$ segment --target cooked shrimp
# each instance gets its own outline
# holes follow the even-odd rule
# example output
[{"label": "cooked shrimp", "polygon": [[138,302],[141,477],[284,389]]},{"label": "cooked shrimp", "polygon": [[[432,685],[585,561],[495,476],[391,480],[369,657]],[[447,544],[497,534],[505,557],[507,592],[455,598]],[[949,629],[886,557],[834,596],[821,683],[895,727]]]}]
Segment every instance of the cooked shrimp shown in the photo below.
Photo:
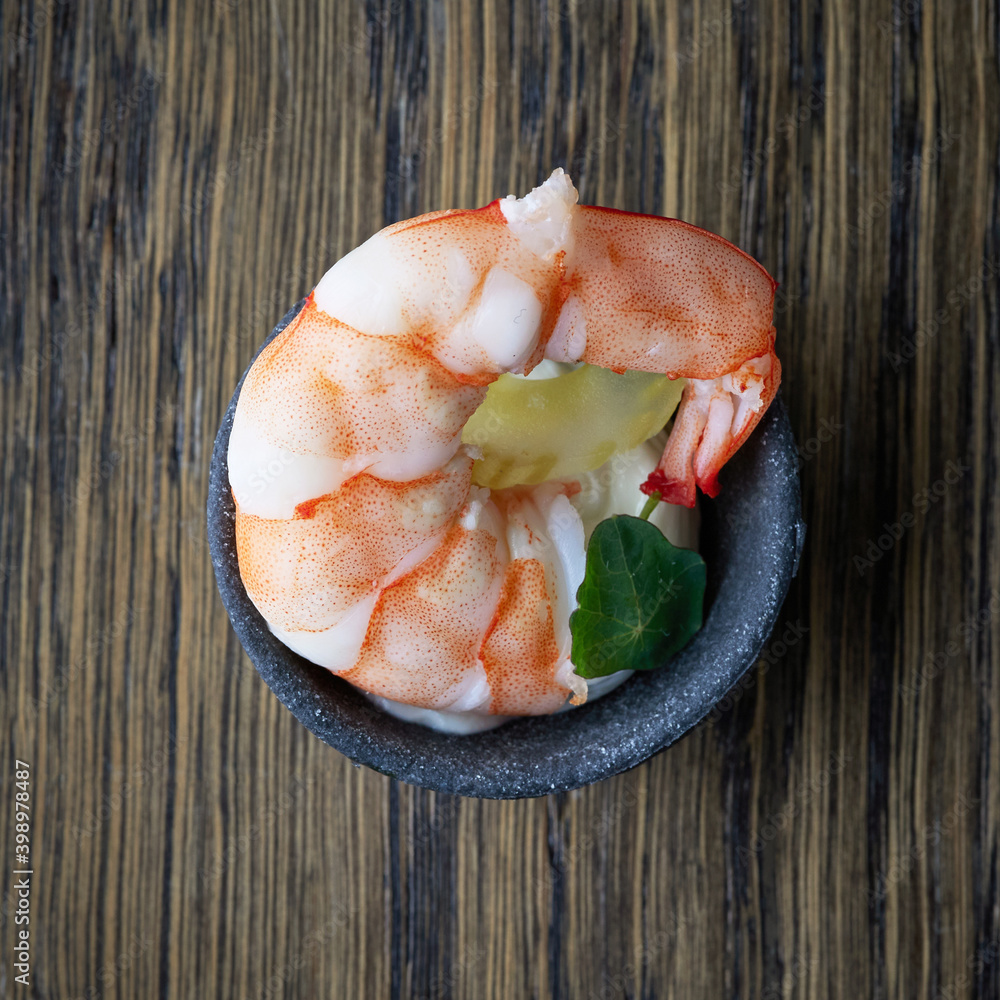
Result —
[{"label": "cooked shrimp", "polygon": [[472,484],[474,450],[461,443],[462,428],[485,397],[486,387],[503,373],[527,374],[543,359],[663,373],[688,380],[663,458],[642,489],[690,508],[698,488],[714,496],[719,470],[759,421],[781,381],[771,320],[775,284],[757,263],[721,238],[681,222],[578,205],[571,179],[558,170],[522,200],[509,197],[474,211],[439,211],[386,228],[338,262],[321,280],[296,318],[260,354],[242,386],[229,443],[229,474],[236,506],[236,542],[242,578],[251,600],[285,644],[375,696],[424,708],[511,715],[545,714],[586,696],[586,684],[573,672],[569,618],[584,571],[584,529],[571,498],[579,487],[572,479],[492,491]]}]

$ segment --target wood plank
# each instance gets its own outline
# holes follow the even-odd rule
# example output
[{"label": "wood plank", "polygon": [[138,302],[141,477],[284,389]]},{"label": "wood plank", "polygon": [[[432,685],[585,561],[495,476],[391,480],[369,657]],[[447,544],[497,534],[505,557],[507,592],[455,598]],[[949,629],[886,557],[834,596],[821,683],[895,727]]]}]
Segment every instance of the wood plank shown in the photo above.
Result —
[{"label": "wood plank", "polygon": [[[777,997],[1000,997],[1000,537],[998,377],[1000,373],[1000,104],[998,3],[718,0],[592,4],[579,0],[298,3],[218,0],[213,4],[8,4],[0,8],[0,315],[0,591],[4,776],[18,757],[32,764],[32,990],[13,986],[14,886],[8,863],[0,885],[0,993],[44,997]],[[637,771],[577,792],[526,802],[485,802],[434,795],[355,767],[307,734],[261,683],[234,636],[216,591],[204,537],[208,463],[215,431],[239,375],[267,330],[341,255],[386,223],[436,208],[474,205],[539,182],[555,164],[570,169],[586,202],[682,217],[738,241],[781,281],[776,310],[786,400],[800,445],[808,550],[761,668],[706,725]],[[0,823],[1,857],[12,859],[14,824]]]}]

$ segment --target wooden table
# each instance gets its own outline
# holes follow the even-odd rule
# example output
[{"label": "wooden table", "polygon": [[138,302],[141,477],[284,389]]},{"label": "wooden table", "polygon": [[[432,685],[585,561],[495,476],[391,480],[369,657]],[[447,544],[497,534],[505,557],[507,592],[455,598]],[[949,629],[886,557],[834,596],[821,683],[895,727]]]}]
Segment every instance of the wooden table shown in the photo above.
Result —
[{"label": "wooden table", "polygon": [[[1000,997],[1000,494],[1000,308],[998,3],[700,0],[692,6],[565,1],[306,4],[249,0],[153,5],[28,2],[2,6],[0,253],[2,257],[0,563],[4,805],[0,994],[16,997],[562,997]],[[387,222],[441,207],[472,206],[537,183],[556,164],[572,172],[584,201],[685,218],[736,241],[775,274],[784,393],[802,451],[807,551],[763,665],[713,722],[636,771],[571,794],[507,803],[447,798],[357,768],[303,730],[260,681],[229,627],[209,565],[203,511],[212,439],[238,376],[273,323],[341,255]],[[31,987],[15,984],[14,759],[30,764]]]}]

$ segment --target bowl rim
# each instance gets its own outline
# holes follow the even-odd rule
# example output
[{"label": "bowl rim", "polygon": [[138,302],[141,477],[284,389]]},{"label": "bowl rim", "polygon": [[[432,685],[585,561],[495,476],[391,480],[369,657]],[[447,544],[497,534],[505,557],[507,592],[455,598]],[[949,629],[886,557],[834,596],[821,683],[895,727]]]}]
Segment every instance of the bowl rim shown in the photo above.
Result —
[{"label": "bowl rim", "polygon": [[403,781],[437,791],[476,797],[503,799],[537,796],[580,787],[631,769],[677,741],[703,720],[755,663],[777,620],[804,546],[798,454],[780,391],[749,439],[722,470],[720,497],[702,501],[701,551],[709,571],[703,628],[672,661],[670,668],[640,672],[603,698],[563,714],[521,718],[485,732],[465,735],[447,734],[385,714],[349,683],[291,651],[272,634],[243,587],[236,556],[234,506],[228,478],[227,451],[233,416],[244,380],[260,352],[289,324],[307,300],[302,299],[283,317],[256,351],[239,381],[220,424],[212,454],[207,502],[207,536],[217,584],[231,623],[254,667],[276,696],[311,733],[352,760]]}]

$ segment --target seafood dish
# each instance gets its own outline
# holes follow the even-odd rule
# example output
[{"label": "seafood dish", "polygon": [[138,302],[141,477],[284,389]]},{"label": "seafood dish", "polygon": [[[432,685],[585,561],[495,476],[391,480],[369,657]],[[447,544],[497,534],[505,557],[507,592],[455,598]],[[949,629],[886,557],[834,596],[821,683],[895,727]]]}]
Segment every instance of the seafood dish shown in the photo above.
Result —
[{"label": "seafood dish", "polygon": [[560,168],[528,195],[499,199],[480,209],[439,211],[388,226],[342,258],[322,278],[293,320],[263,349],[245,376],[227,445],[239,573],[248,596],[274,633],[289,649],[355,685],[384,711],[449,732],[474,732],[518,716],[551,714],[600,696],[638,670],[660,667],[700,626],[705,567],[697,555],[697,492],[716,496],[721,468],[750,435],[777,392],[781,377],[772,322],[775,282],[755,260],[719,236],[677,220],[580,205],[572,180]]}]

